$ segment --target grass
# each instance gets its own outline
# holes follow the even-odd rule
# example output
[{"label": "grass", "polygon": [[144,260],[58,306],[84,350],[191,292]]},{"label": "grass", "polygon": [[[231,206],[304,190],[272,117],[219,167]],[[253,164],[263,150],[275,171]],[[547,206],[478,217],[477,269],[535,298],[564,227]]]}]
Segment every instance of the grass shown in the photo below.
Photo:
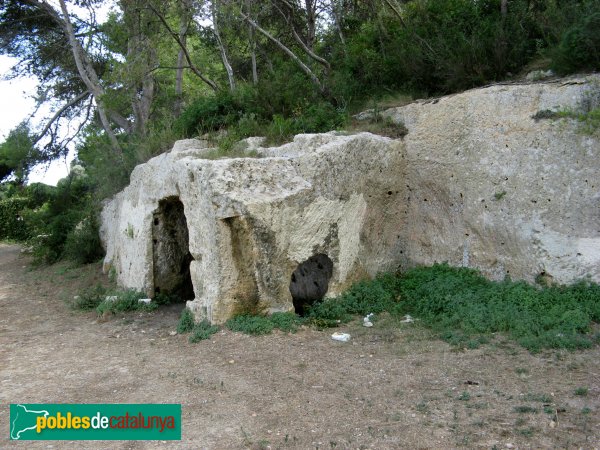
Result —
[{"label": "grass", "polygon": [[420,267],[412,269],[400,276],[387,274],[370,281],[357,283],[342,295],[313,305],[308,314],[308,321],[319,328],[334,327],[347,322],[357,315],[376,314],[386,311],[395,316],[409,314],[431,329],[440,337],[453,345],[465,348],[474,348],[488,342],[491,334],[497,333],[505,334],[533,353],[545,348],[577,349],[590,347],[598,341],[598,337],[590,334],[592,322],[600,322],[600,286],[585,279],[569,286],[533,286],[523,282],[514,282],[510,280],[495,282],[488,280],[475,270],[467,268],[453,268],[446,264],[437,264],[430,267]]},{"label": "grass", "polygon": [[195,323],[194,317],[192,312],[188,308],[184,308],[180,317],[177,327],[177,333],[182,334],[192,331],[194,327]]},{"label": "grass", "polygon": [[581,396],[583,397],[588,395],[588,388],[586,387],[577,387],[574,392],[576,396]]},{"label": "grass", "polygon": [[261,335],[270,334],[275,328],[285,332],[295,332],[304,320],[293,313],[288,313],[278,312],[269,316],[251,315],[245,314],[236,316],[226,322],[224,325],[232,331],[241,332],[252,335]]},{"label": "grass", "polygon": [[514,408],[515,412],[523,414],[528,413],[538,413],[538,409],[537,408],[525,405],[521,406],[517,406]]},{"label": "grass", "polygon": [[[405,326],[399,319],[408,313],[439,337],[458,348],[475,348],[487,344],[495,333],[504,334],[533,353],[548,348],[573,350],[590,347],[600,341],[600,335],[592,333],[592,323],[600,323],[600,286],[585,279],[569,286],[535,286],[522,282],[514,282],[508,279],[501,282],[489,281],[474,269],[449,267],[446,263],[414,268],[401,275],[383,274],[372,280],[356,283],[340,296],[313,304],[304,319],[292,313],[275,313],[269,316],[243,314],[228,320],[225,325],[229,330],[255,335],[269,334],[275,329],[293,333],[305,322],[320,329],[339,326],[361,316],[374,313],[375,329],[384,325],[377,323],[377,315],[390,318],[385,323],[394,323],[395,328]],[[99,285],[84,291],[71,302],[78,309],[96,309],[99,313],[155,309],[159,305],[154,301],[148,305],[137,301],[145,294],[133,291],[110,293]],[[178,325],[178,332],[195,332],[198,340],[216,332],[206,324],[199,328],[189,310],[184,310]],[[526,374],[528,369],[516,368],[516,374]],[[108,295],[118,296],[116,300],[106,301]],[[539,401],[548,402],[548,396],[540,396]],[[160,301],[166,303],[176,300],[165,298]]]},{"label": "grass", "polygon": [[188,342],[195,343],[204,340],[209,339],[211,336],[219,331],[219,327],[215,325],[211,325],[207,320],[204,320],[195,325],[191,331],[191,335]]},{"label": "grass", "polygon": [[158,304],[154,302],[147,303],[139,302],[140,299],[148,297],[145,293],[133,290],[126,290],[124,291],[118,291],[110,294],[106,297],[116,297],[116,299],[112,299],[106,298],[96,307],[96,311],[100,314],[142,310],[143,311],[152,311],[158,308]]},{"label": "grass", "polygon": [[73,309],[88,310],[95,310],[100,314],[139,310],[146,311],[151,311],[158,308],[159,303],[155,302],[148,303],[139,302],[139,299],[146,298],[146,294],[138,291],[132,290],[111,291],[99,284],[83,290],[68,303]]}]

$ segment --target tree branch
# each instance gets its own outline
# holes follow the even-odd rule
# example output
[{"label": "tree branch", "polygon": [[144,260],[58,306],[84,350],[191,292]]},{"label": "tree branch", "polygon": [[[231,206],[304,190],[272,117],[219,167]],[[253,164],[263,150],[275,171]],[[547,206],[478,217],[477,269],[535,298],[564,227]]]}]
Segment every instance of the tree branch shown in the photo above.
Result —
[{"label": "tree branch", "polygon": [[190,55],[186,45],[182,42],[179,36],[170,26],[166,20],[154,7],[149,1],[147,5],[153,12],[164,26],[179,46],[183,52],[186,60],[192,72],[196,75],[203,81],[211,87],[215,91],[219,90],[216,83],[204,75],[193,63]]},{"label": "tree branch", "polygon": [[52,116],[43,129],[37,136],[33,142],[34,145],[38,143],[44,136],[48,131],[54,122],[55,122],[61,117],[64,112],[81,101],[88,97],[91,94],[87,91],[83,93],[72,99],[64,105]]},{"label": "tree branch", "polygon": [[327,93],[324,87],[319,79],[309,67],[295,54],[286,46],[279,40],[273,36],[259,25],[247,16],[247,15],[240,11],[241,16],[245,20],[253,27],[262,34],[274,43],[283,51],[295,62],[300,66],[300,67],[309,77],[322,94]]}]

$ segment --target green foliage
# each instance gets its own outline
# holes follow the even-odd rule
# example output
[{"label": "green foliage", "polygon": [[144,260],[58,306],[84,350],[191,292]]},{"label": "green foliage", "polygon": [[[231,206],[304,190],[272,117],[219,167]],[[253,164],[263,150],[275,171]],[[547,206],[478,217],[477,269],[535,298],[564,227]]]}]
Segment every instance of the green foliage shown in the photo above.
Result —
[{"label": "green foliage", "polygon": [[586,387],[579,387],[575,389],[574,393],[578,396],[587,396],[588,394],[588,388]]},{"label": "green foliage", "polygon": [[85,264],[97,261],[102,258],[104,254],[99,235],[99,226],[96,214],[90,214],[80,222],[67,234],[64,245],[64,250],[62,256],[79,264]]},{"label": "green foliage", "polygon": [[453,268],[445,264],[439,264],[426,268],[418,268],[408,271],[402,278],[400,294],[407,312],[419,318],[450,342],[461,343],[457,336],[467,337],[500,332],[506,333],[532,352],[545,348],[586,348],[592,345],[593,339],[589,334],[591,323],[600,321],[600,286],[588,281],[581,281],[570,286],[553,286],[541,288],[522,282],[493,282],[486,279],[473,269]]},{"label": "green foliage", "polygon": [[340,127],[346,120],[345,112],[335,108],[330,103],[322,101],[308,102],[304,90],[294,99],[279,100],[279,106],[283,112],[272,113],[272,101],[279,94],[273,93],[263,97],[258,95],[261,88],[240,87],[235,93],[221,92],[213,96],[200,98],[193,102],[182,114],[175,124],[175,130],[184,136],[191,137],[208,133],[213,135],[224,155],[232,151],[239,140],[252,136],[265,136],[267,144],[279,144],[289,141],[293,135],[301,133],[326,132]]},{"label": "green foliage", "polygon": [[233,331],[254,335],[259,335],[270,334],[275,328],[285,332],[296,332],[298,328],[304,321],[294,313],[283,313],[279,312],[268,316],[253,315],[245,314],[236,316],[226,322],[225,326]]},{"label": "green foliage", "polygon": [[262,335],[271,333],[274,328],[274,326],[267,316],[257,316],[244,314],[236,316],[228,320],[225,324],[226,327],[232,331],[253,335]]},{"label": "green foliage", "polygon": [[356,283],[347,291],[338,297],[331,299],[326,299],[313,305],[309,310],[307,316],[310,322],[319,327],[334,327],[341,323],[349,322],[356,314],[364,316],[371,313],[378,314],[385,311],[395,314],[399,313],[402,307],[397,297],[400,290],[400,279],[391,274],[382,274],[373,280]]},{"label": "green foliage", "polygon": [[518,406],[514,408],[515,412],[522,414],[531,413],[537,413],[539,412],[537,408],[525,405],[521,406]]},{"label": "green foliage", "polygon": [[97,308],[105,299],[107,291],[102,285],[98,284],[95,286],[86,288],[77,295],[73,300],[69,302],[71,307],[75,309],[88,310],[92,310]]},{"label": "green foliage", "polygon": [[134,311],[140,310],[145,311],[150,311],[155,310],[159,306],[154,302],[147,304],[143,302],[139,302],[139,299],[146,298],[146,294],[145,293],[133,290],[128,290],[124,291],[119,291],[112,293],[107,293],[104,299],[100,302],[96,308],[96,311],[100,314]]},{"label": "green foliage", "polygon": [[32,200],[30,208],[22,210],[23,218],[29,229],[30,244],[33,248],[34,255],[39,262],[52,263],[64,257],[79,263],[87,263],[96,261],[104,254],[99,237],[98,211],[92,198],[90,179],[74,170],[69,176],[59,181],[57,187],[52,189],[33,188],[30,193],[38,202],[47,199],[44,203],[38,206]]},{"label": "green foliage", "polygon": [[299,316],[292,312],[276,312],[269,316],[269,318],[275,329],[278,329],[284,332],[288,332],[295,333],[303,322],[303,319],[299,317]]},{"label": "green foliage", "polygon": [[204,340],[209,339],[211,336],[219,331],[219,327],[215,325],[211,325],[207,320],[204,320],[195,325],[191,331],[191,335],[188,342],[195,343]]},{"label": "green foliage", "polygon": [[177,327],[177,332],[180,334],[191,332],[194,327],[195,323],[194,317],[192,312],[188,308],[184,308],[181,314]]},{"label": "green foliage", "polygon": [[568,349],[587,348],[593,345],[595,338],[590,333],[591,322],[600,322],[600,286],[584,280],[569,286],[557,286],[541,287],[513,281],[491,282],[472,269],[451,267],[446,264],[437,264],[430,267],[413,268],[399,277],[389,274],[355,284],[346,292],[336,298],[325,300],[312,306],[307,316],[310,322],[319,327],[334,327],[349,321],[356,315],[377,314],[386,311],[395,316],[409,313],[437,332],[439,336],[451,344],[474,349],[490,340],[486,337],[495,332],[506,333],[523,346],[533,352],[546,348],[564,348]]},{"label": "green foliage", "polygon": [[30,237],[31,230],[28,224],[23,218],[22,211],[30,205],[30,201],[26,198],[13,197],[4,200],[0,200],[0,240],[8,239],[12,240],[23,241]]},{"label": "green foliage", "polygon": [[28,125],[26,123],[22,123],[12,130],[11,130],[6,140],[0,144],[0,181],[13,174],[19,183],[23,183],[26,179],[29,172],[34,163],[39,162],[39,153],[34,147],[34,139],[30,132]]},{"label": "green foliage", "polygon": [[565,74],[584,70],[591,71],[600,69],[600,32],[600,11],[589,15],[582,15],[578,21],[566,30],[562,36],[560,43],[554,54],[553,64],[553,69],[561,74]]}]

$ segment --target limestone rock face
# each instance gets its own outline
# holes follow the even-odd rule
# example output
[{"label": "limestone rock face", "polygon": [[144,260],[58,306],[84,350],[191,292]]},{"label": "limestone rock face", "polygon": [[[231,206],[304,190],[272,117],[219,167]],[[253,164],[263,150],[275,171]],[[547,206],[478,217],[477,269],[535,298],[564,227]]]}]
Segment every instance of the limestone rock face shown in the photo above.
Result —
[{"label": "limestone rock face", "polygon": [[120,285],[145,291],[151,296],[158,292],[183,294],[196,318],[221,323],[238,312],[302,310],[315,299],[338,294],[355,281],[381,272],[446,261],[453,265],[476,267],[492,279],[512,278],[532,281],[538,276],[563,284],[587,276],[600,282],[600,144],[597,137],[584,134],[574,119],[534,120],[539,111],[564,109],[585,110],[599,105],[600,77],[591,76],[539,83],[498,85],[388,110],[383,114],[406,126],[409,134],[401,141],[365,133],[346,135],[332,133],[296,136],[294,142],[275,148],[263,148],[258,138],[245,143],[258,158],[206,159],[213,152],[205,141],[189,140],[176,143],[173,150],[135,168],[130,185],[105,205],[102,214],[101,236],[106,249],[105,270],[114,269]]},{"label": "limestone rock face", "polygon": [[539,275],[554,282],[567,283],[588,275],[596,282],[600,281],[600,144],[597,136],[586,135],[574,119],[536,120],[532,118],[540,111],[568,110],[585,112],[600,105],[600,77],[596,75],[535,84],[499,85],[478,89],[428,102],[419,102],[385,112],[392,120],[404,123],[409,131],[404,140],[405,165],[394,189],[402,192],[405,207],[403,220],[399,225],[403,250],[403,266],[447,261],[453,265],[476,267],[492,279],[514,278],[532,281]]},{"label": "limestone rock face", "polygon": [[297,135],[293,142],[278,148],[254,148],[263,158],[204,159],[210,151],[202,141],[178,142],[173,150],[137,167],[132,174],[130,185],[105,205],[102,215],[101,235],[107,251],[105,269],[114,268],[119,284],[148,292],[180,293],[193,286],[188,305],[198,319],[207,318],[213,322],[222,323],[234,314],[242,312],[301,310],[314,300],[341,292],[352,282],[385,270],[396,270],[401,250],[399,226],[404,209],[404,199],[391,188],[404,170],[402,142],[366,133],[349,136],[329,134]]}]

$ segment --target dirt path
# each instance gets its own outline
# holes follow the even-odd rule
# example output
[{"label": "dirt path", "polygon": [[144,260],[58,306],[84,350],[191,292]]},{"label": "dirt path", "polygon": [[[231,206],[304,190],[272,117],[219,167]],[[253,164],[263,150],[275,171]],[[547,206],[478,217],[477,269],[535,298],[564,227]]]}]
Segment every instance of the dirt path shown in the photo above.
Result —
[{"label": "dirt path", "polygon": [[[95,314],[68,310],[63,299],[100,280],[98,264],[75,270],[63,265],[31,269],[17,246],[0,245],[0,448],[212,448],[216,449],[239,448],[380,448],[507,448],[507,443],[517,448],[600,448],[600,351],[528,353],[501,338],[480,349],[455,351],[414,324],[400,330],[382,327],[363,328],[356,324],[343,328],[354,336],[348,344],[330,340],[330,333],[304,329],[295,334],[253,337],[222,330],[210,340],[191,345],[185,336],[168,334],[175,329],[181,307],[118,316],[100,323]],[[8,442],[8,403],[29,403],[182,403],[182,440],[178,442]],[[574,394],[577,387],[587,387],[587,396]],[[551,422],[557,411],[558,422]]]}]

